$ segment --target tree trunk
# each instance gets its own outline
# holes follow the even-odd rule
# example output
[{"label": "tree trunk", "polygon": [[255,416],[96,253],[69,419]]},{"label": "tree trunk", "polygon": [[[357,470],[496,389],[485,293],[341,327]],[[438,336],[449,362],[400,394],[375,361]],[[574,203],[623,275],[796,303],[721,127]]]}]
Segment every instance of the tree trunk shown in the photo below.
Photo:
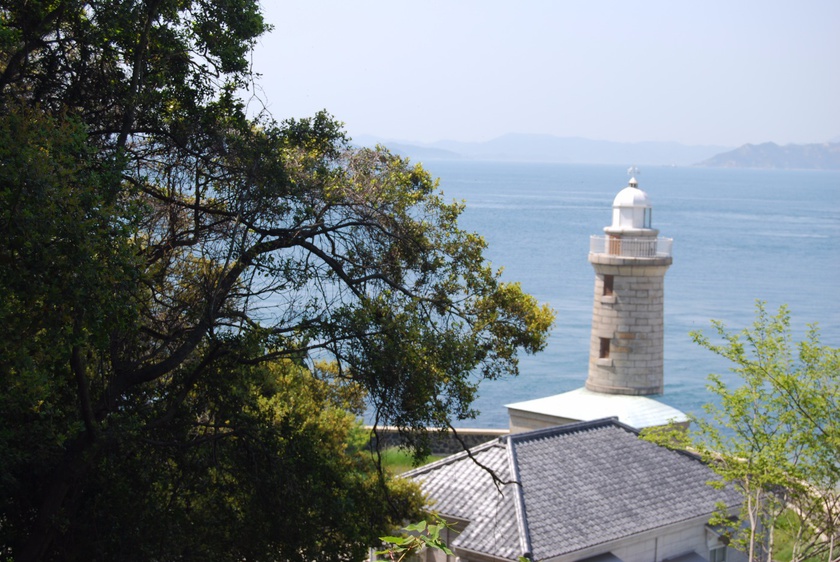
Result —
[{"label": "tree trunk", "polygon": [[68,498],[73,498],[90,466],[87,458],[89,450],[94,442],[86,431],[76,437],[69,445],[62,461],[53,473],[49,483],[45,486],[46,490],[37,517],[28,537],[24,541],[19,551],[14,556],[15,562],[39,562],[45,559],[57,537],[56,519],[63,513],[70,521],[73,517],[73,508]]}]

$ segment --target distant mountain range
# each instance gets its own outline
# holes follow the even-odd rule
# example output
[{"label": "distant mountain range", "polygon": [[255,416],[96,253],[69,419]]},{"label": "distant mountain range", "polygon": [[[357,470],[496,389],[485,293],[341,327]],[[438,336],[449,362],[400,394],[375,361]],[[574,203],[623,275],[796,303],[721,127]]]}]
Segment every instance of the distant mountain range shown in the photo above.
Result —
[{"label": "distant mountain range", "polygon": [[383,144],[393,151],[416,160],[481,160],[588,164],[653,165],[669,165],[686,166],[709,158],[732,148],[723,146],[689,146],[674,142],[648,142],[626,143],[571,137],[559,137],[548,135],[522,134],[508,134],[485,142],[440,141],[433,143],[414,143],[406,141],[393,141],[367,136],[353,138],[355,143],[364,146],[372,146],[378,143]]},{"label": "distant mountain range", "polygon": [[757,145],[747,144],[731,151],[716,155],[699,163],[699,166],[714,167],[741,168],[792,169],[815,169],[840,170],[840,143],[836,142],[818,144],[796,145],[791,144],[782,146],[769,142]]},{"label": "distant mountain range", "polygon": [[719,167],[840,169],[840,143],[780,146],[773,143],[754,145],[748,144],[736,149],[715,145],[685,145],[674,142],[647,142],[627,143],[580,138],[530,134],[509,134],[484,142],[439,141],[434,143],[415,143],[408,141],[395,141],[369,136],[354,137],[354,143],[363,146],[384,145],[394,152],[418,161],[449,160],[479,160],[595,164],[689,166]]}]

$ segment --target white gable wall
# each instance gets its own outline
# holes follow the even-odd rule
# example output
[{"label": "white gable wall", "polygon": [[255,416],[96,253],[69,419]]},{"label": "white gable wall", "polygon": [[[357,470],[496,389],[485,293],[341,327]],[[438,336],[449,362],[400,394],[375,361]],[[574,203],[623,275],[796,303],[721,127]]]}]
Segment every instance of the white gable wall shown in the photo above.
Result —
[{"label": "white gable wall", "polygon": [[[710,516],[704,516],[655,530],[618,540],[582,551],[556,557],[540,562],[574,562],[609,552],[624,562],[662,562],[693,551],[708,560],[710,545],[708,541],[706,525]],[[728,548],[727,562],[738,562],[741,554]]]},{"label": "white gable wall", "polygon": [[705,526],[708,518],[698,521],[692,521],[670,527],[667,533],[655,537],[625,542],[610,551],[625,562],[657,562],[671,558],[690,552],[695,552],[708,559],[708,551]]},{"label": "white gable wall", "polygon": [[[581,551],[538,562],[577,562],[600,554],[611,553],[624,562],[663,562],[693,552],[708,560],[710,548],[721,545],[712,537],[706,527],[708,516],[687,521],[654,531],[644,533]],[[457,562],[489,562],[497,559],[474,553],[458,552],[461,556],[457,558]],[[452,562],[453,558],[439,552],[426,551],[423,561],[434,562]],[[740,552],[728,547],[726,555],[726,562],[746,562],[746,557]]]}]

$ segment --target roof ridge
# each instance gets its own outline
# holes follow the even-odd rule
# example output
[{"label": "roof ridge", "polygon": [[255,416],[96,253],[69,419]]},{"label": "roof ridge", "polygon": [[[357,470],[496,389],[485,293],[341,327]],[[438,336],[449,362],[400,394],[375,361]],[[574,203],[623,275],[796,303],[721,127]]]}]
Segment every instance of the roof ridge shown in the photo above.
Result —
[{"label": "roof ridge", "polygon": [[585,421],[539,429],[521,433],[507,435],[499,438],[505,440],[511,478],[511,482],[514,486],[513,491],[518,537],[523,558],[530,560],[533,555],[533,550],[527,512],[521,481],[516,444],[542,437],[550,437],[606,427],[615,426],[638,434],[633,428],[618,421],[618,417],[609,417],[596,420]]},{"label": "roof ridge", "polygon": [[[574,433],[580,431],[610,426],[616,426],[636,435],[640,434],[639,430],[619,421],[618,417],[614,416],[595,420],[583,421],[557,426],[548,427],[520,433],[503,435],[486,442],[402,473],[401,476],[411,477],[425,473],[450,463],[458,461],[489,448],[511,444],[547,436],[553,436]],[[518,475],[518,466],[514,473]],[[518,476],[513,479],[518,482]]]},{"label": "roof ridge", "polygon": [[581,421],[563,425],[537,429],[531,431],[513,434],[503,437],[513,442],[518,442],[527,441],[536,438],[568,434],[575,433],[581,431],[611,426],[615,426],[637,435],[640,434],[638,430],[619,421],[618,417],[613,416],[589,421]]},{"label": "roof ridge", "polygon": [[507,452],[511,482],[515,486],[513,487],[514,501],[514,508],[517,521],[517,530],[519,537],[520,548],[523,558],[531,559],[533,552],[526,510],[514,440],[508,439],[506,448]]}]

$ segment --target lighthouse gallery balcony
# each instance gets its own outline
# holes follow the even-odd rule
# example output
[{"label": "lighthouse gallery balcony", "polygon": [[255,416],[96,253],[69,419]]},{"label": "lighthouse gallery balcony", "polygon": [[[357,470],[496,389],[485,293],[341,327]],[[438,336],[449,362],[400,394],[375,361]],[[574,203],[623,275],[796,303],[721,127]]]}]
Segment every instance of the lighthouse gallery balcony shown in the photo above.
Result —
[{"label": "lighthouse gallery balcony", "polygon": [[633,237],[622,237],[593,235],[590,239],[590,254],[602,254],[624,258],[671,258],[673,238]]}]

